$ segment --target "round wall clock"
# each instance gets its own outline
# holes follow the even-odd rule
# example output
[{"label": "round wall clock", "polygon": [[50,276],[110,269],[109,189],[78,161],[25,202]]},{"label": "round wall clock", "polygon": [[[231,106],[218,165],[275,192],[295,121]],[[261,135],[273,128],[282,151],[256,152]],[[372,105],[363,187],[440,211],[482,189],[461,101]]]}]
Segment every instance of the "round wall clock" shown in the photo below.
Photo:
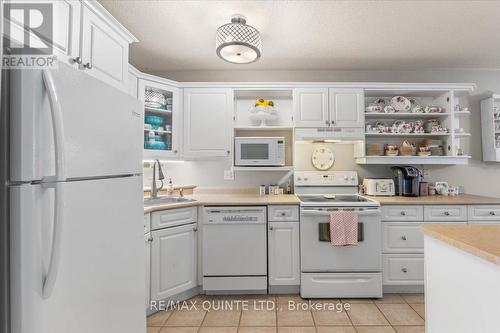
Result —
[{"label": "round wall clock", "polygon": [[311,156],[311,160],[314,167],[318,170],[323,170],[321,171],[327,170],[333,166],[335,158],[333,153],[331,149],[330,149],[326,147],[322,146],[314,149],[312,154]]}]

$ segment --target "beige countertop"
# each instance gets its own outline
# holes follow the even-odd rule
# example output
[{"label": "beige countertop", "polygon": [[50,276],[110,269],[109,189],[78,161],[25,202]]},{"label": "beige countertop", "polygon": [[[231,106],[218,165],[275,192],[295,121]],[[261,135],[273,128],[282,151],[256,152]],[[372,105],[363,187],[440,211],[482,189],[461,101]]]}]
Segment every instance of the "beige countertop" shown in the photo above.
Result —
[{"label": "beige countertop", "polygon": [[423,224],[421,227],[425,235],[449,244],[457,248],[484,259],[497,265],[500,265],[500,225],[474,225],[452,224]]},{"label": "beige countertop", "polygon": [[416,197],[386,196],[366,196],[372,199],[378,201],[383,205],[469,205],[482,204],[486,205],[491,204],[500,204],[500,198],[496,198],[465,194],[461,194],[457,196],[443,196],[439,195]]},{"label": "beige countertop", "polygon": [[[257,193],[250,193],[243,191],[241,192],[227,193],[223,192],[218,194],[212,193],[196,193],[192,195],[186,195],[186,198],[191,198],[195,200],[191,202],[171,203],[167,203],[144,207],[144,213],[148,213],[154,211],[202,205],[284,205],[288,204],[297,205],[301,203],[295,194],[287,195],[269,195],[261,196]],[[366,196],[377,201],[384,205],[453,205],[500,204],[500,199],[488,197],[463,194],[456,196],[441,196],[411,197],[403,197],[395,196],[391,197],[375,196]]]},{"label": "beige countertop", "polygon": [[287,195],[270,195],[260,196],[259,194],[243,193],[224,193],[220,194],[196,194],[187,196],[185,197],[196,200],[191,202],[172,203],[160,204],[152,206],[148,206],[144,207],[144,213],[147,213],[160,210],[170,209],[202,205],[283,205],[299,205],[300,202],[297,196],[293,194]]}]

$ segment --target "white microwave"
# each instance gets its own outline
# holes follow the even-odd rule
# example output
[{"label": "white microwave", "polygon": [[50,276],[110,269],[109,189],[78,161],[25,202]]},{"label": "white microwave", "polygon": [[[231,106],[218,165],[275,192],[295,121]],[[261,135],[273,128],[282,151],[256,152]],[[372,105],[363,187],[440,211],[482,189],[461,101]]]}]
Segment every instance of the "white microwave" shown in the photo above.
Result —
[{"label": "white microwave", "polygon": [[285,137],[235,137],[235,166],[285,166]]}]

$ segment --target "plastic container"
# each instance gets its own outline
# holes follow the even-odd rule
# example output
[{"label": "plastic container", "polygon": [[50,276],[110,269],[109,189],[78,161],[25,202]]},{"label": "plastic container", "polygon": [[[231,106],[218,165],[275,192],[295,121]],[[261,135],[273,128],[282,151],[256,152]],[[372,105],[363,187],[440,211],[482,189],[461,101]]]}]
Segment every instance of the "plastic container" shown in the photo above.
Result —
[{"label": "plastic container", "polygon": [[164,121],[164,120],[162,117],[158,116],[145,116],[145,121],[143,121],[147,124],[159,126],[163,125]]}]

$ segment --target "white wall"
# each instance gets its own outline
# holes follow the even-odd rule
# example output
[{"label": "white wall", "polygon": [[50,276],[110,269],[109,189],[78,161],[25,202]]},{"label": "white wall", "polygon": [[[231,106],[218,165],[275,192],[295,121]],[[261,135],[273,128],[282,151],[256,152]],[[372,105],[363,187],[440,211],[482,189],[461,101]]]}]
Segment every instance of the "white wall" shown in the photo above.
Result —
[{"label": "white wall", "polygon": [[[351,82],[430,82],[453,83],[476,83],[479,88],[462,102],[468,105],[472,113],[470,121],[470,127],[472,135],[470,143],[470,152],[472,159],[468,165],[462,166],[429,166],[430,181],[440,180],[447,181],[454,185],[462,185],[467,193],[500,197],[500,163],[482,163],[480,124],[480,106],[479,101],[493,92],[500,93],[500,70],[440,70],[400,71],[326,71],[192,71],[151,73],[157,75],[182,82],[201,81],[265,81],[272,82],[299,81],[310,82],[314,81]],[[234,181],[223,181],[223,170],[229,168],[231,161],[212,161],[210,162],[188,162],[181,164],[166,164],[167,174],[173,176],[175,183],[196,184],[203,187],[245,187],[278,182],[283,174],[237,173]],[[333,169],[349,169],[358,170],[361,176],[390,176],[389,166],[359,166],[355,164],[352,155],[352,146],[333,147],[337,157],[337,161]],[[145,185],[150,184],[150,170],[145,170]],[[304,150],[304,155],[309,148],[296,148]]]}]

